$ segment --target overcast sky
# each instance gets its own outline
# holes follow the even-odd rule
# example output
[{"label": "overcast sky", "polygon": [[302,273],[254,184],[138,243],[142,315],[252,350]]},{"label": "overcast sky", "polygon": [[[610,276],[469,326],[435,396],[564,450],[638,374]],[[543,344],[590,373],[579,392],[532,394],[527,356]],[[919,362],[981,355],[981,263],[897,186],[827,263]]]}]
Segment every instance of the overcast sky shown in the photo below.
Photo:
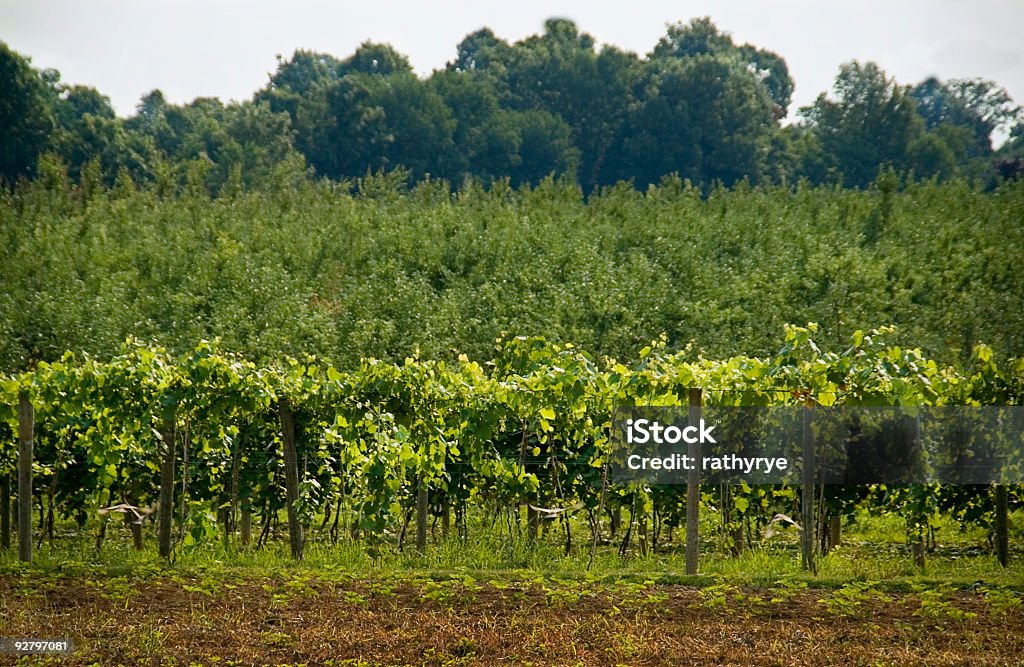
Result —
[{"label": "overcast sky", "polygon": [[265,84],[279,53],[287,57],[298,47],[347,56],[364,40],[388,42],[410,58],[416,70],[425,75],[454,58],[456,45],[467,34],[485,26],[510,42],[541,31],[545,19],[554,16],[570,18],[599,41],[646,54],[664,33],[666,24],[706,15],[736,40],[779,52],[787,62],[796,85],[793,112],[830,87],[840,64],[851,59],[876,62],[902,83],[914,83],[932,74],[943,79],[982,76],[1005,86],[1017,102],[1024,102],[1024,0],[869,0],[838,2],[815,0],[759,0],[699,1],[633,0],[622,2],[516,0],[498,3],[482,1],[418,2],[410,0],[364,0],[359,2],[231,0],[0,0],[0,40],[32,59],[34,66],[59,69],[65,82],[92,85],[110,97],[119,115],[129,115],[142,94],[159,87],[173,103],[187,102],[199,96],[216,96],[224,100],[244,100]]}]

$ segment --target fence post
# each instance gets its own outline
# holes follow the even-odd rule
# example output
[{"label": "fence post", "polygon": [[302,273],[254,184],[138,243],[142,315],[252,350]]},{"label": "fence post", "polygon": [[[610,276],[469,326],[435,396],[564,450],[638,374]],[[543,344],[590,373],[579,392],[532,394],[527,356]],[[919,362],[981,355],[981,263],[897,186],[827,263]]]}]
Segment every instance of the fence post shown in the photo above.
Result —
[{"label": "fence post", "polygon": [[1006,485],[1002,484],[995,485],[995,542],[996,552],[999,562],[1003,567],[1007,567],[1009,558],[1008,529],[1008,490]]},{"label": "fence post", "polygon": [[251,539],[252,517],[252,512],[243,508],[241,511],[240,532],[241,532],[240,539],[242,545],[246,547],[249,546]]},{"label": "fence post", "polygon": [[303,530],[298,520],[295,506],[299,493],[298,467],[294,418],[288,399],[283,397],[279,404],[279,410],[282,429],[286,483],[287,514],[291,552],[294,559],[301,560],[303,556]]},{"label": "fence post", "polygon": [[425,473],[421,471],[418,476],[416,516],[416,548],[420,554],[424,554],[426,550],[426,546],[428,515],[428,507],[429,503],[428,490]]},{"label": "fence post", "polygon": [[816,574],[816,567],[814,559],[815,531],[814,497],[815,485],[815,445],[813,433],[811,426],[813,418],[813,408],[809,406],[804,406],[802,424],[802,456],[801,519],[802,529],[801,540],[802,568]]},{"label": "fence post", "polygon": [[[699,515],[700,493],[701,463],[701,450],[699,440],[695,438],[695,442],[688,443],[688,453],[691,463],[691,467],[687,475],[686,532],[685,557],[686,575],[697,575],[699,564]],[[702,390],[698,388],[690,388],[689,393],[689,425],[698,428],[701,416]]]},{"label": "fence post", "polygon": [[23,390],[19,396],[19,407],[18,411],[19,421],[18,478],[18,522],[19,544],[19,560],[31,564],[32,556],[32,477],[34,410],[27,393]]},{"label": "fence post", "polygon": [[175,457],[176,453],[175,432],[175,417],[164,421],[161,434],[163,447],[163,456],[161,460],[160,473],[161,474],[158,519],[158,553],[161,558],[169,558],[171,553],[171,541],[174,501]]},{"label": "fence post", "polygon": [[0,474],[0,550],[7,551],[10,547],[11,514],[10,501],[10,490],[7,472]]}]

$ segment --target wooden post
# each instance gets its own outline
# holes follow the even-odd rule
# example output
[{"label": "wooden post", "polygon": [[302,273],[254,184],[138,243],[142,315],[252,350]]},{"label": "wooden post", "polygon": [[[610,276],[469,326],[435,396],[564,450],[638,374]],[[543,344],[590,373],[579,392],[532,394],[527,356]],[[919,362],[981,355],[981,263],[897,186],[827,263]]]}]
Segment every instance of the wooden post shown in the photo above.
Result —
[{"label": "wooden post", "polygon": [[243,440],[241,436],[232,443],[233,450],[232,453],[232,471],[230,495],[230,506],[227,519],[225,523],[224,544],[228,545],[233,534],[237,529],[239,499],[241,450]]},{"label": "wooden post", "polygon": [[424,473],[420,472],[418,476],[417,493],[416,518],[416,547],[420,554],[426,553],[426,546],[428,515],[429,498],[428,493],[428,487]]},{"label": "wooden post", "polygon": [[535,506],[541,506],[539,489],[534,496],[533,500],[534,506],[527,502],[527,520],[528,538],[531,543],[535,542],[538,538],[540,525],[540,513],[532,508]]},{"label": "wooden post", "polygon": [[733,556],[737,556],[741,555],[744,549],[744,543],[745,539],[744,534],[744,527],[742,519],[732,526],[730,533],[731,541],[731,552]]},{"label": "wooden post", "polygon": [[1007,567],[1009,558],[1008,529],[1008,490],[1006,485],[1002,484],[995,485],[995,545],[997,557],[1000,563],[1003,567]]},{"label": "wooden post", "polygon": [[240,539],[243,546],[249,546],[251,539],[252,516],[252,512],[243,508],[241,512],[240,530],[241,532]]},{"label": "wooden post", "polygon": [[[699,516],[701,463],[701,450],[699,441],[688,443],[688,454],[691,465],[687,479],[685,566],[687,575],[696,575],[699,567]],[[699,429],[699,422],[701,417],[702,389],[697,388],[689,390],[689,425]]]},{"label": "wooden post", "polygon": [[279,404],[279,411],[282,429],[286,483],[287,514],[291,552],[294,559],[301,560],[303,556],[303,543],[304,539],[302,527],[299,523],[295,507],[299,493],[298,467],[294,418],[288,399],[283,397]]},{"label": "wooden post", "polygon": [[912,552],[915,565],[919,568],[924,568],[926,564],[926,546],[923,539],[919,539],[912,544]]},{"label": "wooden post", "polygon": [[216,511],[217,521],[221,530],[222,545],[226,548],[230,548],[230,535],[231,529],[230,512],[230,508],[219,506],[217,501],[213,501],[213,506]]},{"label": "wooden post", "polygon": [[622,521],[622,511],[621,507],[617,506],[610,511],[610,528],[612,537],[615,537],[618,533],[620,529]]},{"label": "wooden post", "polygon": [[[648,517],[646,513],[641,510],[641,514],[637,519],[637,531],[639,552],[642,557],[647,557],[650,552],[650,541],[648,527]],[[645,498],[644,504],[647,503]]]},{"label": "wooden post", "polygon": [[23,391],[19,396],[19,411],[18,488],[18,522],[19,544],[19,559],[23,562],[32,563],[32,470],[33,448],[34,410],[27,394]]},{"label": "wooden post", "polygon": [[7,551],[10,547],[11,518],[10,495],[10,489],[7,474],[0,474],[0,550]]},{"label": "wooden post", "polygon": [[829,536],[828,547],[830,551],[840,546],[842,539],[841,535],[842,531],[842,516],[837,513],[830,516],[830,519],[828,534]]},{"label": "wooden post", "polygon": [[802,568],[816,573],[816,566],[814,560],[815,528],[814,498],[815,482],[815,446],[812,428],[813,410],[810,406],[805,406],[803,410],[802,441],[802,461],[801,513],[802,533],[801,538]]},{"label": "wooden post", "polygon": [[126,512],[123,516],[124,523],[131,530],[133,541],[133,548],[138,551],[142,551],[144,547],[142,527],[141,524],[136,523],[136,517],[130,512]]},{"label": "wooden post", "polygon": [[158,518],[158,552],[160,557],[167,559],[171,554],[171,539],[174,503],[175,457],[176,453],[175,432],[175,418],[165,419],[161,434],[163,443],[163,456],[161,460],[161,475]]},{"label": "wooden post", "polygon": [[[925,517],[915,512],[916,524],[916,541],[912,546],[912,552],[915,565],[923,570],[926,566],[926,561],[928,532],[927,521]],[[902,414],[902,431],[904,439],[904,451],[915,451],[920,421],[920,411],[914,418],[906,414]],[[922,485],[915,483],[912,487],[914,492],[919,493],[923,492]]]}]

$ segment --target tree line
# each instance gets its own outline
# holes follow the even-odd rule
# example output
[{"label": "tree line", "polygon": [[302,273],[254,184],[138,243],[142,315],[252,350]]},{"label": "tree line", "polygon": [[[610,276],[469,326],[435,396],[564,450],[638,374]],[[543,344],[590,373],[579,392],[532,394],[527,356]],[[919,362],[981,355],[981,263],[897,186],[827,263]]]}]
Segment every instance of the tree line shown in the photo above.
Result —
[{"label": "tree line", "polygon": [[[62,84],[58,71],[33,69],[29,59],[0,43],[0,179],[37,178],[41,160],[59,158],[76,181],[90,170],[109,186],[122,174],[138,183],[162,181],[183,189],[190,179],[215,195],[223,188],[252,188],[270,183],[283,164],[338,181],[398,169],[410,180],[443,179],[456,188],[470,181],[536,185],[549,174],[573,179],[587,192],[626,180],[641,190],[672,173],[706,189],[717,183],[792,184],[799,180],[866,188],[884,166],[921,178],[964,178],[992,187],[1024,170],[1024,115],[1002,86],[984,79],[927,80],[902,86],[874,63],[848,62],[841,67],[833,89],[786,121],[794,85],[783,56],[748,44],[738,44],[706,17],[672,25],[644,57],[597,41],[566,19],[548,19],[543,32],[510,44],[485,28],[463,38],[453,61],[423,79],[415,74],[408,59],[389,45],[367,42],[346,58],[301,49],[279,61],[267,84],[246,101],[226,104],[213,97],[181,105],[170,104],[158,89],[144,95],[132,116],[118,119],[107,97],[93,87]],[[998,152],[992,143],[997,131],[1010,134]]]}]

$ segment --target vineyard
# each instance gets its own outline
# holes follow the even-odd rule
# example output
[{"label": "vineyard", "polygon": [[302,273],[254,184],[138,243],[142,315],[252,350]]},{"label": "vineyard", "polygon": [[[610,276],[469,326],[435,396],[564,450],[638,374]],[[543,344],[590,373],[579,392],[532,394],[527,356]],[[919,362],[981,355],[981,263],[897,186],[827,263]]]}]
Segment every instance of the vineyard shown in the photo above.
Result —
[{"label": "vineyard", "polygon": [[810,411],[838,406],[1020,406],[1023,395],[1020,182],[985,193],[963,183],[902,183],[890,173],[864,192],[814,187],[699,190],[672,178],[642,193],[623,186],[584,196],[573,184],[548,180],[535,188],[406,186],[385,174],[339,185],[282,169],[278,188],[210,196],[200,188],[72,183],[57,166],[44,164],[43,177],[0,194],[0,609],[11,635],[75,638],[74,664],[136,664],[167,656],[184,664],[492,665],[497,664],[959,664],[985,659],[999,665],[1024,652],[1020,620],[1024,491],[1017,476],[982,484],[893,483],[827,484],[812,477],[788,484],[625,481],[613,473],[625,453],[614,435],[615,411],[647,406],[697,413],[742,406]]},{"label": "vineyard", "polygon": [[[992,73],[1007,74],[1007,34],[960,45],[970,67],[949,80],[949,26],[970,32],[1005,15],[949,7],[900,23],[899,10],[863,40],[820,40],[868,29],[839,8],[763,7],[733,15],[818,40],[815,67],[832,59],[832,48],[860,44],[826,91],[809,98],[801,62],[800,91],[783,54],[737,39],[708,16],[670,23],[646,53],[597,39],[569,17],[548,18],[539,32],[509,41],[505,21],[465,35],[445,66],[426,74],[399,48],[446,33],[411,8],[385,8],[383,35],[339,56],[307,46],[346,48],[348,29],[375,25],[372,6],[338,29],[330,8],[276,8],[264,31],[258,2],[242,11],[178,12],[62,8],[56,24],[44,9],[12,8],[0,50],[0,664],[348,667],[958,666],[1024,664],[1024,113]],[[244,84],[243,38],[289,40],[300,20],[336,29],[277,59],[258,89],[181,103],[186,78],[224,73]],[[97,63],[66,61],[84,34],[91,54],[115,45],[118,76],[133,77],[158,58],[162,73],[131,112],[79,79]],[[429,15],[454,29],[498,9],[473,6]],[[637,27],[662,10],[652,5],[613,19],[612,28]],[[892,71],[927,78],[900,81],[864,55],[903,54]],[[44,26],[46,48],[23,53]],[[118,28],[108,41],[93,39],[108,22]],[[532,9],[516,8],[517,35]]]},{"label": "vineyard", "polygon": [[[669,353],[659,341],[644,349],[632,367],[608,359],[599,364],[578,349],[529,337],[498,342],[493,359],[482,365],[464,358],[453,364],[409,358],[399,365],[367,360],[355,371],[342,371],[311,358],[262,368],[204,342],[189,354],[174,358],[162,349],[130,341],[108,362],[71,354],[4,381],[2,480],[14,479],[15,433],[34,416],[34,431],[20,436],[34,441],[33,490],[41,532],[52,541],[56,523],[71,519],[79,530],[95,531],[100,546],[112,506],[131,513],[135,547],[143,550],[147,525],[155,522],[160,555],[215,539],[263,545],[284,513],[293,557],[301,558],[306,540],[359,542],[373,558],[387,550],[426,547],[428,523],[442,523],[444,536],[465,540],[473,528],[536,539],[541,525],[564,545],[564,555],[597,550],[617,530],[619,551],[658,549],[685,520],[687,505],[696,499],[721,516],[723,547],[740,554],[777,514],[798,515],[808,491],[819,497],[817,549],[838,545],[840,523],[860,507],[905,518],[909,542],[927,542],[930,523],[943,514],[963,524],[999,527],[998,556],[1006,564],[1006,513],[1024,500],[1016,488],[938,485],[872,486],[704,486],[701,497],[686,495],[687,488],[612,483],[608,463],[620,454],[609,437],[612,409],[626,405],[685,405],[699,387],[706,405],[1006,405],[1019,404],[1024,388],[1023,364],[996,365],[988,348],[978,347],[968,370],[957,371],[887,342],[892,331],[858,332],[844,353],[822,352],[811,338],[816,328],[788,327],[780,353],[766,359],[739,357],[714,362],[685,352]],[[156,522],[141,521],[158,507]],[[11,484],[3,485],[5,507]]]}]

